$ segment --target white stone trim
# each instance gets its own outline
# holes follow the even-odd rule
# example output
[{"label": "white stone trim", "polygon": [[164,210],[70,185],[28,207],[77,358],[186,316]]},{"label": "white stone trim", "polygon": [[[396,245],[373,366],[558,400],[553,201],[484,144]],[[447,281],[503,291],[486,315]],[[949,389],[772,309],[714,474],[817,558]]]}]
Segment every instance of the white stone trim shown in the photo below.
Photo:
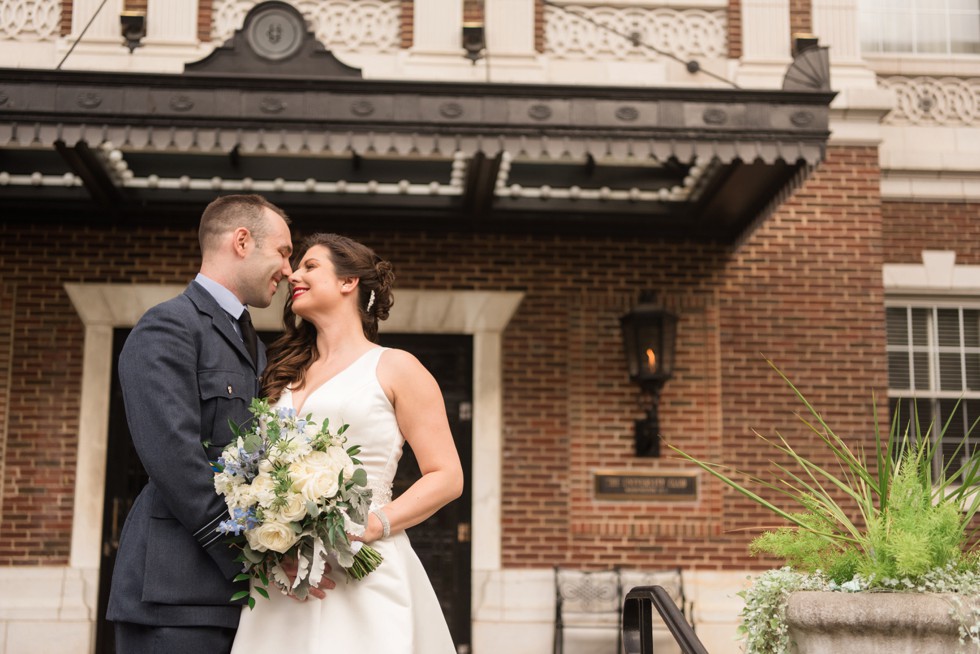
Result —
[{"label": "white stone trim", "polygon": [[980,201],[980,173],[971,174],[939,170],[932,172],[883,170],[881,181],[881,196],[883,200],[908,200],[931,201],[971,202]]},{"label": "white stone trim", "polygon": [[980,265],[955,265],[956,251],[922,250],[922,264],[883,264],[883,281],[886,294],[942,294],[975,295],[980,294]]},{"label": "white stone trim", "polygon": [[973,55],[923,55],[872,53],[864,53],[863,58],[867,65],[879,75],[926,76],[947,76],[970,77],[980,76],[980,57]]},{"label": "white stone trim", "polygon": [[29,653],[88,654],[94,650],[98,581],[98,570],[80,570],[64,567],[16,567],[0,569],[0,623],[0,653]]},{"label": "white stone trim", "polygon": [[[613,3],[608,1],[604,4],[614,4],[620,7],[647,8],[670,7],[689,9],[696,8],[700,9],[727,8],[729,4],[729,0],[617,0]],[[552,0],[553,4],[560,5],[576,5],[583,4],[583,0]],[[601,4],[593,0],[591,4]]]}]

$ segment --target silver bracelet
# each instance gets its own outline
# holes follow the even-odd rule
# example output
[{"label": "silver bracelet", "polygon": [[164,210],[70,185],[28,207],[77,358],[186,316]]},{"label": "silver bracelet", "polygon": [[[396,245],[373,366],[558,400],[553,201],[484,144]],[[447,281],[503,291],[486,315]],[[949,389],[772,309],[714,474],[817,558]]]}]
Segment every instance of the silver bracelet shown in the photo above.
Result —
[{"label": "silver bracelet", "polygon": [[382,534],[382,538],[388,538],[390,534],[390,523],[387,517],[381,508],[377,508],[370,512],[379,518],[382,525],[383,530]]}]

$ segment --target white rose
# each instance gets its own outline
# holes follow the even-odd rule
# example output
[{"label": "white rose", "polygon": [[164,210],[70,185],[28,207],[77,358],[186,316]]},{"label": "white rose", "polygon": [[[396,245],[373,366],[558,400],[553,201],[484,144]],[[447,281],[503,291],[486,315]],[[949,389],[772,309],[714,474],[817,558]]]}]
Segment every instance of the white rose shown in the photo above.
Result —
[{"label": "white rose", "polygon": [[337,446],[327,448],[327,454],[334,468],[335,472],[339,473],[342,470],[344,474],[344,478],[348,479],[353,475],[355,467],[350,457],[344,448]]},{"label": "white rose", "polygon": [[268,459],[263,459],[259,461],[258,469],[260,473],[271,473],[274,467],[273,462]]},{"label": "white rose", "polygon": [[298,521],[303,519],[307,514],[307,503],[304,497],[299,494],[291,493],[285,497],[285,505],[274,514],[277,521],[285,523]]},{"label": "white rose", "polygon": [[293,482],[292,488],[303,495],[306,500],[316,502],[324,498],[330,498],[338,493],[338,477],[339,467],[334,465],[330,456],[326,452],[312,451],[303,461],[292,465],[290,471]]},{"label": "white rose", "polygon": [[275,499],[275,493],[276,481],[268,474],[261,473],[255,477],[251,483],[251,492],[255,501],[265,508],[270,507]]},{"label": "white rose", "polygon": [[267,522],[245,533],[250,547],[254,550],[260,552],[269,550],[284,553],[298,541],[299,537],[289,525],[277,522]]}]

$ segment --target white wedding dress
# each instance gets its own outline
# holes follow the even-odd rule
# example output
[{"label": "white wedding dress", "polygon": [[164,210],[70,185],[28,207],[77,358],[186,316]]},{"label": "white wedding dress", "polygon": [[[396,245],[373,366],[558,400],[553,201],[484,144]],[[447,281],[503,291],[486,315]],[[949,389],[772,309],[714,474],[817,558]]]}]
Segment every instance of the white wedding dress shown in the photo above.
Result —
[{"label": "white wedding dress", "polygon": [[[244,608],[231,654],[342,654],[452,654],[456,652],[435,592],[406,534],[402,531],[370,544],[385,558],[378,568],[360,581],[349,581],[334,560],[331,576],[338,586],[326,592],[326,599],[299,602],[281,594],[275,587],[270,587],[270,601],[256,595],[255,609]],[[331,432],[348,423],[347,446],[361,445],[360,459],[374,493],[372,508],[385,505],[391,498],[391,484],[405,443],[396,421],[394,411],[377,378],[377,365],[385,348],[377,347],[364,354],[356,361],[312,392],[300,410],[302,416],[312,413],[317,425],[329,417]],[[292,407],[292,393],[287,388],[277,405]]]}]

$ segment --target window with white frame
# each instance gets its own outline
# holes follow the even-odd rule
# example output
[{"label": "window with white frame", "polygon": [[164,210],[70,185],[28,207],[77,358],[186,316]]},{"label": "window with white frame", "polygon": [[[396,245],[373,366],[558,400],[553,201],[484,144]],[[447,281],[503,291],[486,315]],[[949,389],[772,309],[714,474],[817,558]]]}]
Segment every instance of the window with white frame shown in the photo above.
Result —
[{"label": "window with white frame", "polygon": [[[931,423],[933,440],[937,437],[943,426],[948,424],[942,442],[942,459],[935,459],[935,473],[939,474],[939,466],[952,463],[951,470],[958,470],[980,439],[980,429],[970,430],[980,416],[980,301],[973,306],[936,303],[890,301],[886,307],[887,344],[890,413],[900,410],[901,421],[905,424],[917,409],[919,423],[924,431]],[[969,433],[970,437],[966,447],[961,447],[964,437]]]},{"label": "window with white frame", "polygon": [[862,49],[863,53],[928,54],[948,55],[965,54],[980,54],[980,0],[859,0]]}]

